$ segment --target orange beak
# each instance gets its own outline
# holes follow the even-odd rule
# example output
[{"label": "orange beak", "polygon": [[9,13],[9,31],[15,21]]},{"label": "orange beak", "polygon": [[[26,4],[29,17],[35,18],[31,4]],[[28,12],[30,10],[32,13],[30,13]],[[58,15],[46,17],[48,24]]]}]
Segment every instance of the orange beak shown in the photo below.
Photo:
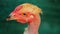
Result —
[{"label": "orange beak", "polygon": [[11,16],[9,16],[5,19],[8,21],[11,20],[15,20],[15,18]]}]

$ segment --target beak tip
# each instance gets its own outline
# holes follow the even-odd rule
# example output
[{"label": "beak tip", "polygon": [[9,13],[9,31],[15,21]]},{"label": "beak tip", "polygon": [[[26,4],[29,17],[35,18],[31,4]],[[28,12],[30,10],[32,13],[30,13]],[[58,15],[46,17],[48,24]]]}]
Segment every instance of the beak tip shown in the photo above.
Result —
[{"label": "beak tip", "polygon": [[9,15],[6,19],[8,22],[10,20],[10,16]]},{"label": "beak tip", "polygon": [[6,20],[9,21],[8,17]]}]

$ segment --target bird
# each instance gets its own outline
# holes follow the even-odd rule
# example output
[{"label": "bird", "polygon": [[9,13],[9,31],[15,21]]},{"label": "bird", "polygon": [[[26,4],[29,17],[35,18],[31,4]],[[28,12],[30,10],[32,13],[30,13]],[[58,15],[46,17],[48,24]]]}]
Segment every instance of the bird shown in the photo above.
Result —
[{"label": "bird", "polygon": [[12,20],[16,20],[18,22],[23,24],[28,23],[28,27],[26,27],[24,33],[22,34],[40,34],[38,32],[41,21],[40,13],[41,15],[42,13],[42,9],[40,8],[36,5],[29,3],[25,3],[18,5],[9,15],[6,19],[7,21]]}]

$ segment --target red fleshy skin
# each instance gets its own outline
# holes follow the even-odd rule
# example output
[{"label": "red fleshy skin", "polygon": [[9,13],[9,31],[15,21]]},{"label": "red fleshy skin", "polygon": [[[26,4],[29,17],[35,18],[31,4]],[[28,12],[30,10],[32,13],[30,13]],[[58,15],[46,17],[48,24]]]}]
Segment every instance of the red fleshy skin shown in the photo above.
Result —
[{"label": "red fleshy skin", "polygon": [[26,20],[22,19],[18,19],[17,22],[26,23]]},{"label": "red fleshy skin", "polygon": [[[26,3],[28,4],[23,4],[16,7],[13,12],[8,16],[10,16],[12,20],[18,20],[16,21],[23,24],[28,23],[28,34],[38,34],[38,30],[40,23],[40,18],[38,14],[39,13],[41,13],[41,11],[38,7],[31,4],[30,4]],[[25,15],[24,16],[24,14],[25,14]]]},{"label": "red fleshy skin", "polygon": [[[24,7],[21,5],[20,5],[15,8],[15,9],[11,14],[11,15],[15,15],[14,18],[17,18],[17,21],[23,23],[29,22],[27,23],[34,21],[35,18],[31,18],[29,17],[32,15],[34,17],[36,16],[32,13],[27,11],[25,12],[21,12],[21,10],[19,13],[19,9],[20,10]],[[24,13],[27,15],[25,17],[23,14]]]},{"label": "red fleshy skin", "polygon": [[17,6],[14,11],[13,13],[17,12],[18,11],[24,7],[22,6]]},{"label": "red fleshy skin", "polygon": [[24,7],[20,5],[18,6],[17,6],[13,12],[12,11],[11,15],[15,14]]},{"label": "red fleshy skin", "polygon": [[[23,23],[29,22],[27,23],[34,21],[35,19],[35,18],[34,14],[28,12],[24,13],[27,15],[25,17],[22,12],[21,14],[20,12],[20,16],[18,13],[15,17],[15,18],[18,18],[17,21]],[[32,14],[33,18],[30,17]],[[18,16],[19,17],[17,17],[17,16]]]}]

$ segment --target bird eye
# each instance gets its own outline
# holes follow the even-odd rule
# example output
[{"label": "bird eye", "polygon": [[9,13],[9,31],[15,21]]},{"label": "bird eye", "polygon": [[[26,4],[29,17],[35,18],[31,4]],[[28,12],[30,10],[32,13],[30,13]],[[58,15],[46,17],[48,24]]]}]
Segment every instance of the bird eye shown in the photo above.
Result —
[{"label": "bird eye", "polygon": [[24,12],[23,15],[26,15]]},{"label": "bird eye", "polygon": [[26,13],[22,13],[18,15],[24,16],[28,15]]}]

